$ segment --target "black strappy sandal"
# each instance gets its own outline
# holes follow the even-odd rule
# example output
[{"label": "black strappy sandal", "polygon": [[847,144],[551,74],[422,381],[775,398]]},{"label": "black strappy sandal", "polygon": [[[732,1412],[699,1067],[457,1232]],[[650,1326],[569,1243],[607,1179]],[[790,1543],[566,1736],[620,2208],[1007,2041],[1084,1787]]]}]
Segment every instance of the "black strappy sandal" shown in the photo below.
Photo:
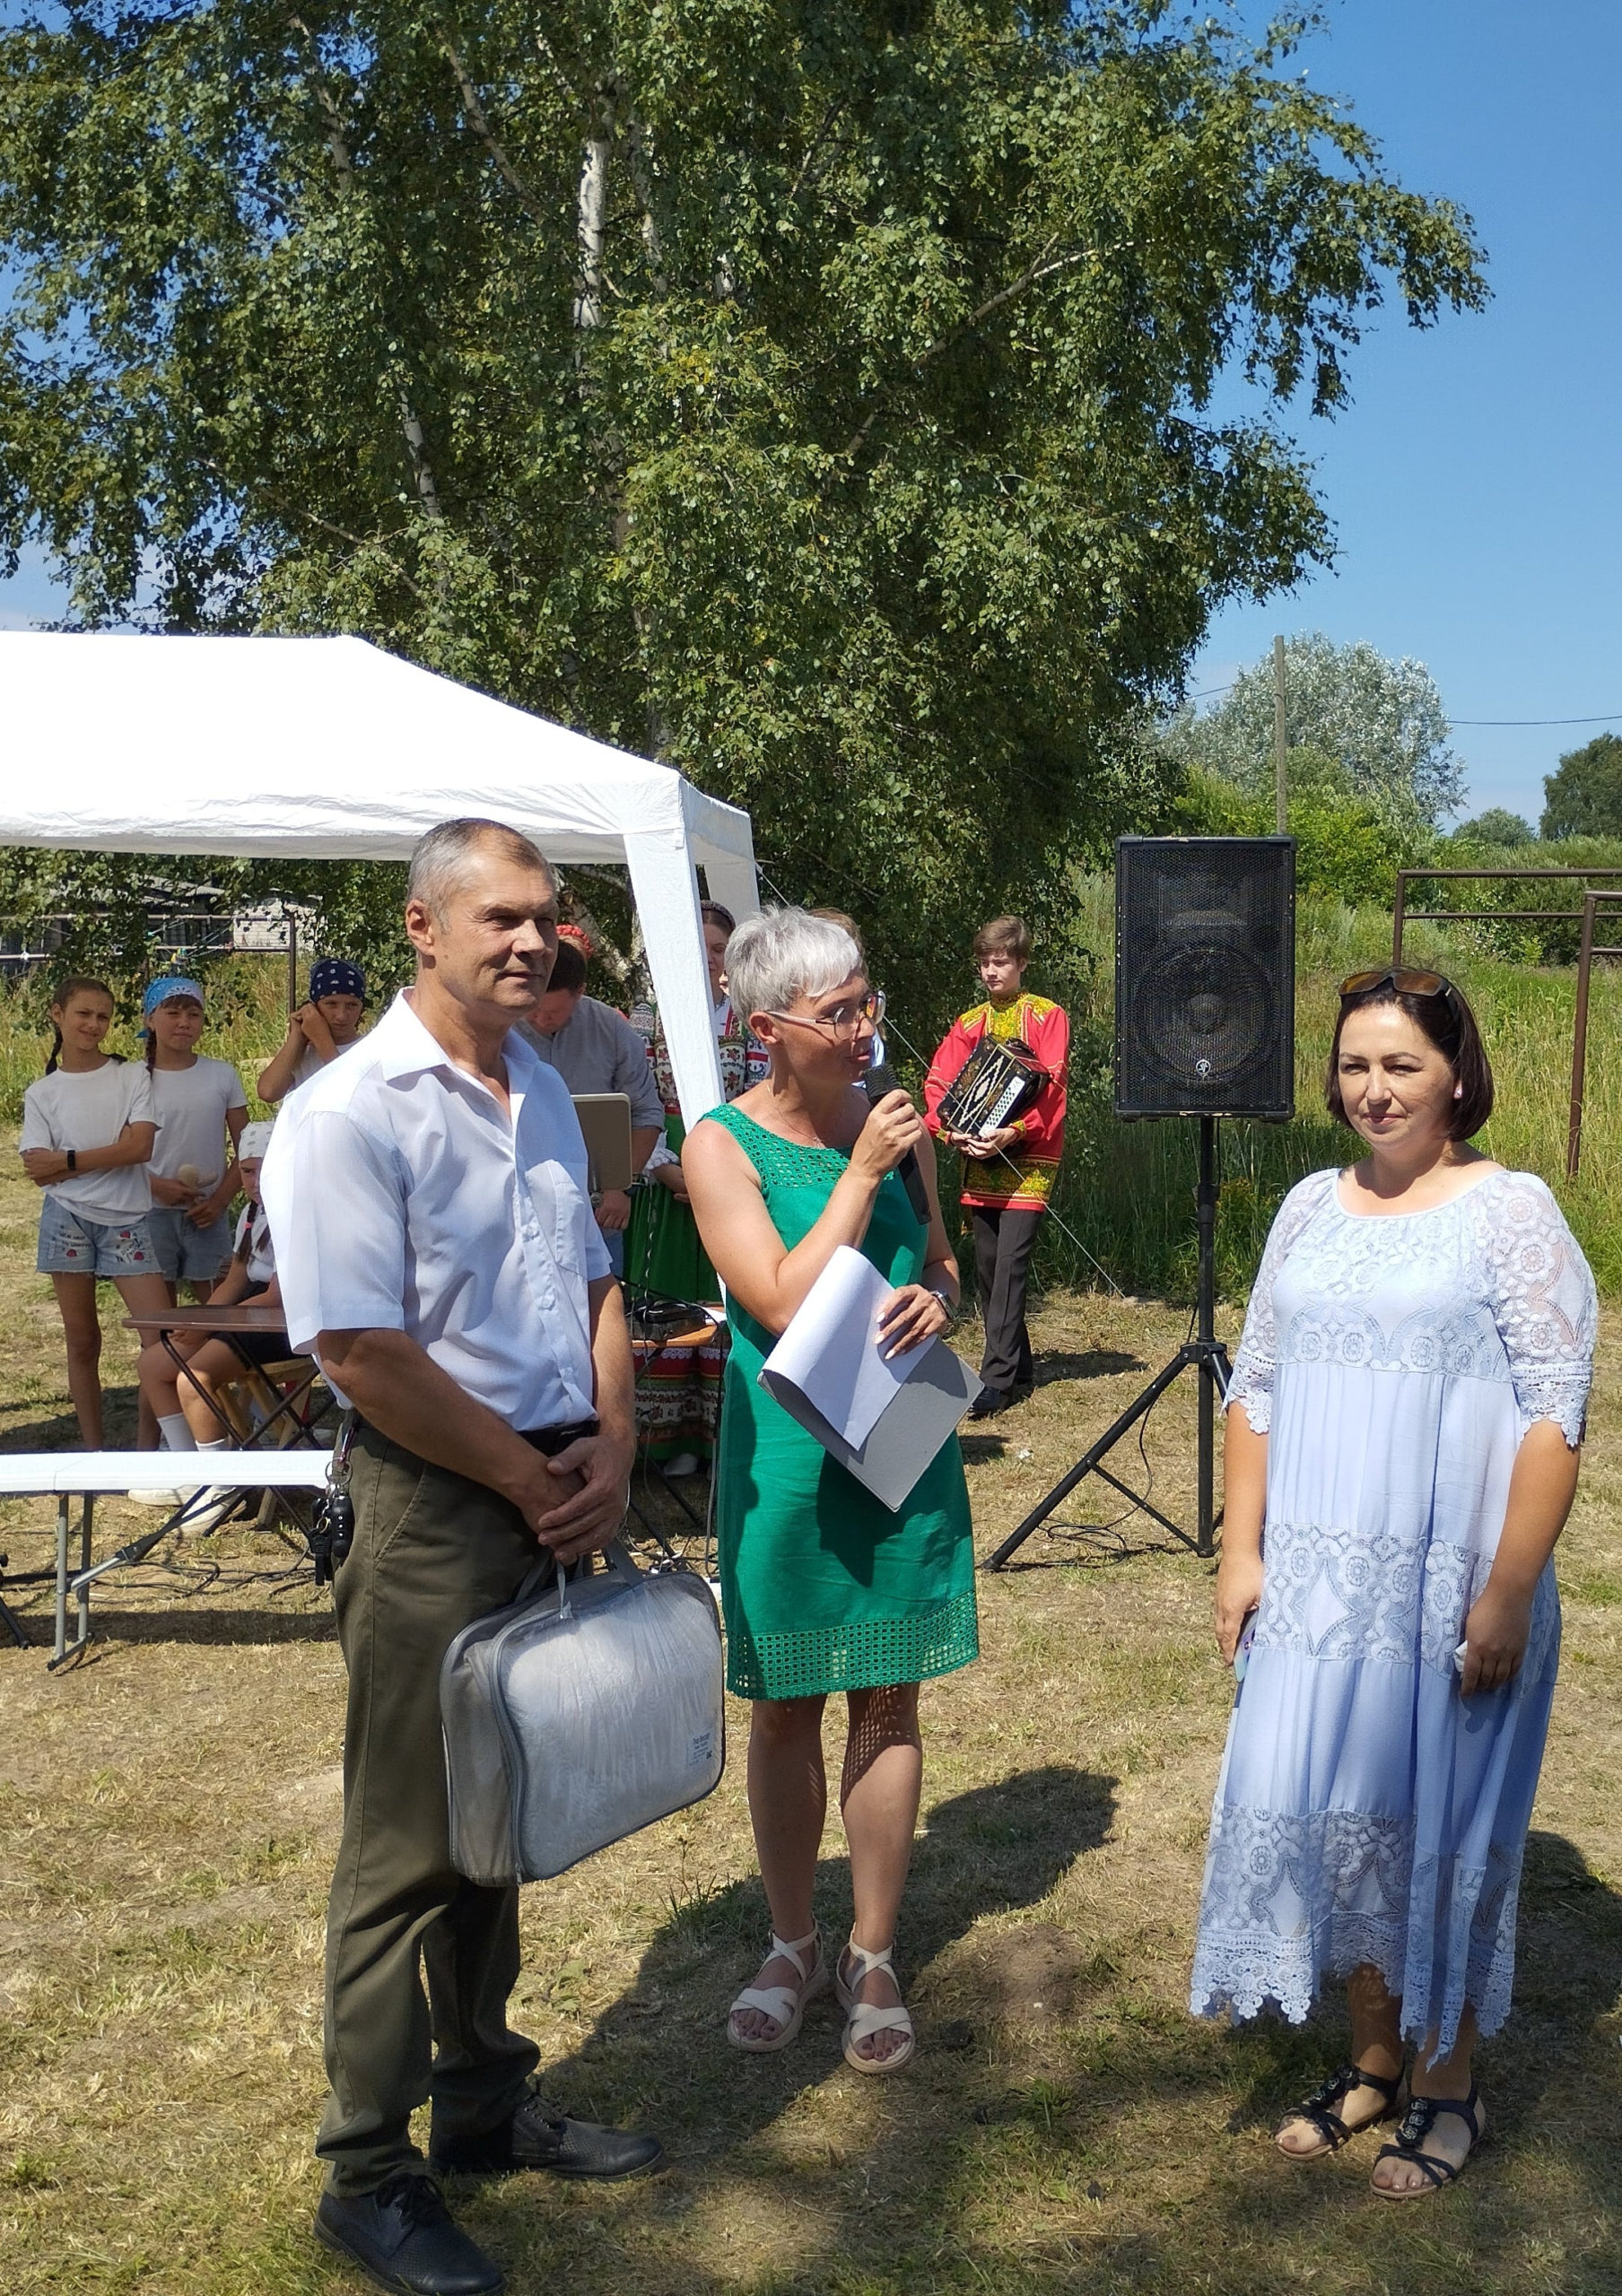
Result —
[{"label": "black strappy sandal", "polygon": [[1461,2101],[1413,2095],[1393,2142],[1383,2145],[1376,2157],[1375,2167],[1388,2158],[1408,2161],[1422,2170],[1427,2183],[1402,2190],[1374,2184],[1371,2187],[1378,2196],[1398,2201],[1421,2197],[1455,2180],[1466,2162],[1455,2164],[1420,2149],[1440,2113],[1452,2113],[1464,2119],[1470,2130],[1470,2147],[1464,2159],[1467,2162],[1486,2139],[1476,2110],[1479,2100],[1478,2089],[1474,2082],[1467,2098]]},{"label": "black strappy sandal", "polygon": [[[1339,2149],[1363,2131],[1397,2117],[1405,2075],[1379,2076],[1347,2064],[1330,2075],[1280,2123],[1276,2137],[1293,2121],[1304,2120],[1317,2130],[1323,2142],[1321,2150],[1304,2153],[1279,2145],[1278,2149],[1286,2159],[1302,2161],[1313,2161]],[[1370,2087],[1384,2099],[1383,2109],[1355,2128],[1347,2126],[1335,2109],[1354,2090],[1361,2086]]]}]

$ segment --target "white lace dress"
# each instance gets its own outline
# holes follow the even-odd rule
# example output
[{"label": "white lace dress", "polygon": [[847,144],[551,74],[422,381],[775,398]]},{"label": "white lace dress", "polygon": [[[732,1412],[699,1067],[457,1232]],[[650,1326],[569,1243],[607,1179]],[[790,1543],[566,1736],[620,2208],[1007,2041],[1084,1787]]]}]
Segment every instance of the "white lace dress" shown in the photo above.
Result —
[{"label": "white lace dress", "polygon": [[1324,1977],[1373,1962],[1403,2002],[1403,2031],[1450,2049],[1467,2001],[1490,2034],[1510,2007],[1517,1890],[1557,1672],[1561,1621],[1552,1564],[1539,1579],[1524,1666],[1506,1689],[1462,1700],[1453,1663],[1466,1615],[1490,1572],[1518,1445],[1534,1420],[1554,1420],[1574,1448],[1582,1438],[1596,1324],[1594,1282],[1552,1196],[1532,1175],[1492,1172],[1449,1203],[1406,1216],[1357,1216],[1341,1205],[1337,1171],[1320,1171],[1293,1189],[1274,1222],[1249,1309],[1228,1397],[1269,1439],[1262,1596],[1248,1672],[1237,1697],[1215,1801],[1191,1987],[1195,2013],[1251,2016],[1269,2000],[1300,2022]]}]

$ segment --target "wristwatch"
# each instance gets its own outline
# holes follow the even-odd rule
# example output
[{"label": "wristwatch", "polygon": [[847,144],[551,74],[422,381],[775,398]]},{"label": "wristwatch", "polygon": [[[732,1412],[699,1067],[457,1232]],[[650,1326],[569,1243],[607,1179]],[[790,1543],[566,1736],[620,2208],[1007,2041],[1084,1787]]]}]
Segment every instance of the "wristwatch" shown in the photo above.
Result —
[{"label": "wristwatch", "polygon": [[65,1151],[65,1159],[68,1174],[74,1174],[77,1170],[77,1156],[75,1149],[70,1148]]}]

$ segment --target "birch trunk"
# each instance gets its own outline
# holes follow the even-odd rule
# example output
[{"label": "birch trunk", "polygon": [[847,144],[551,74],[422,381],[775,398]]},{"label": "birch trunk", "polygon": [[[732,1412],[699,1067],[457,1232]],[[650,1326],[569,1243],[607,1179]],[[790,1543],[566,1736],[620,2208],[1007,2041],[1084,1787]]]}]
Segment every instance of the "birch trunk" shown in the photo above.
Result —
[{"label": "birch trunk", "polygon": [[586,144],[578,196],[579,283],[573,308],[574,326],[583,335],[601,324],[603,276],[609,145],[605,137],[594,137]]}]

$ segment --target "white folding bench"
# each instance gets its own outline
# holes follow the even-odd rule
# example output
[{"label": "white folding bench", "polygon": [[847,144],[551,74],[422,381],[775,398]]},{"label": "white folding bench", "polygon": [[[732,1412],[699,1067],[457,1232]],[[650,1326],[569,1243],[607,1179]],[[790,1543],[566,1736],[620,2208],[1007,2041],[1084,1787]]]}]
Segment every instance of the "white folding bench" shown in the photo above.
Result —
[{"label": "white folding bench", "polygon": [[[56,1579],[55,1650],[48,1665],[53,1670],[83,1649],[90,1639],[90,1587],[99,1578],[139,1561],[201,1502],[194,1496],[158,1525],[98,1564],[92,1561],[92,1514],[96,1495],[174,1488],[200,1475],[205,1458],[208,1484],[197,1483],[197,1492],[262,1489],[323,1491],[327,1485],[331,1454],[318,1448],[186,1454],[168,1450],[0,1455],[0,1497],[53,1495],[57,1499]],[[69,1595],[77,1599],[76,1634],[68,1641]],[[70,1571],[70,1550],[74,1529],[78,1536],[78,1568]],[[79,1500],[78,1523],[70,1521],[71,1504]],[[240,1465],[240,1481],[230,1480]]]}]

